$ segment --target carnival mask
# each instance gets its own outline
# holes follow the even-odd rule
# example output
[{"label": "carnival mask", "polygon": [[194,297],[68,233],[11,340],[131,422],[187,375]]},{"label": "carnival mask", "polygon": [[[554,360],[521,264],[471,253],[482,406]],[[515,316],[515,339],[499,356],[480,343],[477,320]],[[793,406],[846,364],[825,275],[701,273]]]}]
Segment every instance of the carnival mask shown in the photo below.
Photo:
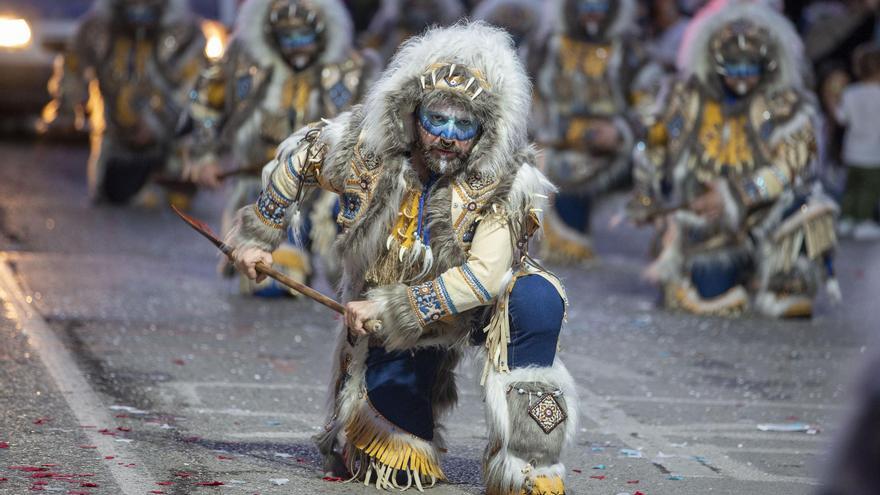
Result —
[{"label": "carnival mask", "polygon": [[115,0],[113,4],[114,12],[117,18],[122,20],[127,25],[137,28],[153,28],[159,25],[162,17],[167,6],[167,0]]},{"label": "carnival mask", "polygon": [[607,20],[610,16],[612,8],[610,0],[578,0],[575,5],[575,15],[580,26],[589,37],[597,37],[601,35],[605,27]]},{"label": "carnival mask", "polygon": [[738,96],[744,96],[753,92],[763,81],[769,72],[773,72],[777,68],[777,64],[773,57],[771,38],[767,31],[745,20],[739,20],[726,25],[712,38],[710,47],[714,64],[723,86],[726,90]]},{"label": "carnival mask", "polygon": [[448,104],[436,104],[418,108],[416,113],[418,140],[419,147],[428,166],[433,172],[443,174],[453,173],[463,168],[474,146],[480,135],[481,126],[477,119],[469,112],[457,106]]},{"label": "carnival mask", "polygon": [[324,49],[325,39],[324,33],[325,27],[323,20],[307,1],[276,0],[271,7],[269,17],[269,35],[282,56],[291,66],[295,71],[303,70],[311,65],[318,59],[320,52]]}]

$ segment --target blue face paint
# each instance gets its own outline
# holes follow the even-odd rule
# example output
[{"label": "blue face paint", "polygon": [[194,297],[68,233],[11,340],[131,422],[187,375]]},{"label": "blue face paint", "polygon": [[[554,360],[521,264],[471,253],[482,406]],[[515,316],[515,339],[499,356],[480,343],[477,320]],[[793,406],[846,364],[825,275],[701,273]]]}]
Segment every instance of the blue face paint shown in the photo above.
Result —
[{"label": "blue face paint", "polygon": [[758,64],[746,62],[741,62],[739,63],[727,63],[723,65],[724,75],[729,77],[742,78],[760,76],[762,72],[762,67]]},{"label": "blue face paint", "polygon": [[469,118],[456,118],[443,113],[424,109],[420,109],[418,117],[423,128],[431,135],[451,140],[466,141],[473,139],[478,133],[480,129],[480,125],[474,120]]},{"label": "blue face paint", "polygon": [[590,14],[607,14],[611,8],[607,1],[594,1],[582,1],[577,4],[577,12],[579,15]]},{"label": "blue face paint", "polygon": [[289,31],[276,34],[276,39],[280,47],[286,50],[302,48],[313,45],[317,43],[317,34],[313,31]]}]

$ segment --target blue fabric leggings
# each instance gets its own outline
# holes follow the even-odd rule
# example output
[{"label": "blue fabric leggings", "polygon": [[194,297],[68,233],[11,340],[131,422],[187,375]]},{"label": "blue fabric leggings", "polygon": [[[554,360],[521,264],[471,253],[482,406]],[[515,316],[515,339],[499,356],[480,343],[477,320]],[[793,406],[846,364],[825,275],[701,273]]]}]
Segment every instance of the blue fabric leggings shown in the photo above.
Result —
[{"label": "blue fabric leggings", "polygon": [[[438,374],[447,350],[443,348],[436,347],[402,351],[388,351],[381,347],[371,347],[367,357],[365,380],[370,403],[384,418],[402,430],[429,441],[433,438],[434,422],[432,407],[434,386],[439,378]],[[564,315],[564,303],[556,288],[542,276],[530,275],[517,279],[511,294],[509,303],[511,342],[508,347],[508,363],[511,369],[530,366],[549,367],[553,365],[559,333]]]}]

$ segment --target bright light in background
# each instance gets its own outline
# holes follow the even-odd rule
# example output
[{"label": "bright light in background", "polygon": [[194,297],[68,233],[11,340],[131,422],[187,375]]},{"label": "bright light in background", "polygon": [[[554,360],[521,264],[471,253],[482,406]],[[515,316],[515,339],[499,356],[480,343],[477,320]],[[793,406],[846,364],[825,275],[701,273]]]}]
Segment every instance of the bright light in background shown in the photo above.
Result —
[{"label": "bright light in background", "polygon": [[202,24],[202,29],[206,38],[205,55],[210,61],[216,61],[223,57],[226,47],[227,34],[224,26],[218,22],[210,21],[204,21]]},{"label": "bright light in background", "polygon": [[29,45],[32,39],[32,32],[26,20],[18,18],[0,17],[0,47],[5,48],[23,48]]}]

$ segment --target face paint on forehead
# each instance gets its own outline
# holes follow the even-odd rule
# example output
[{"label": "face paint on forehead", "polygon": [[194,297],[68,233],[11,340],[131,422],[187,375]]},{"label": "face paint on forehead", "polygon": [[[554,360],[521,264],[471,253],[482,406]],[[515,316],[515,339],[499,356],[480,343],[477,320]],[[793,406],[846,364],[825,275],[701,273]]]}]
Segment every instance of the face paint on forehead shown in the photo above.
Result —
[{"label": "face paint on forehead", "polygon": [[466,111],[448,106],[420,108],[418,114],[418,120],[425,131],[434,136],[457,141],[469,141],[477,136],[481,128],[480,124],[473,115]]}]

